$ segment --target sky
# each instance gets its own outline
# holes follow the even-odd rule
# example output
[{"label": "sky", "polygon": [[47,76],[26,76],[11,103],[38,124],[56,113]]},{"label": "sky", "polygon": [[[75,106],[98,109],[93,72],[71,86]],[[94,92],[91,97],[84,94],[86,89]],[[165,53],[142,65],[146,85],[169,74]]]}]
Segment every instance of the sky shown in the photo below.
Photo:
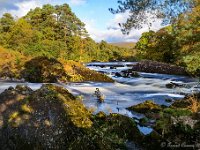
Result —
[{"label": "sky", "polygon": [[[129,35],[123,35],[120,29],[118,24],[121,23],[125,22],[129,14],[128,13],[120,14],[114,14],[110,13],[108,9],[111,8],[117,8],[118,4],[117,5],[117,0],[0,0],[0,17],[3,13],[7,12],[11,13],[13,16],[18,17],[24,16],[30,9],[33,9],[37,7],[42,7],[42,5],[49,3],[49,4],[56,5],[65,3],[69,4],[72,9],[72,10],[81,21],[85,23],[86,27],[87,30],[91,38],[92,38],[97,42],[101,42],[99,41],[104,40],[110,43],[117,42],[137,42],[143,32],[145,32],[149,30],[148,26],[144,25],[144,27],[140,30],[132,29]],[[152,25],[151,30],[155,30],[155,31],[161,28],[161,20],[156,20]]]}]

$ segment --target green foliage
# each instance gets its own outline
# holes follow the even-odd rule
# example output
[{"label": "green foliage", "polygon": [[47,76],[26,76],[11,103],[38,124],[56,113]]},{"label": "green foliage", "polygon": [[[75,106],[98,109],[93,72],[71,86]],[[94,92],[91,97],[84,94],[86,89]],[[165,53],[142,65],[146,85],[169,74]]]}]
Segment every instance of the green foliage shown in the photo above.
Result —
[{"label": "green foliage", "polygon": [[200,76],[200,53],[194,53],[196,54],[186,56],[183,58],[184,62],[185,63],[188,70],[188,72],[189,72],[196,76]]},{"label": "green foliage", "polygon": [[167,108],[163,110],[163,112],[170,115],[175,117],[184,116],[188,116],[192,114],[192,112],[191,111],[187,109],[177,108]]},{"label": "green foliage", "polygon": [[53,6],[48,4],[40,8],[38,7],[29,11],[24,17],[14,20],[11,14],[5,13],[0,20],[0,44],[4,47],[18,51],[23,54],[27,56],[35,57],[39,56],[43,56],[55,58],[59,58],[83,62],[89,62],[93,60],[106,61],[115,59],[119,59],[128,58],[132,57],[132,53],[130,49],[116,47],[109,44],[103,41],[99,44],[90,38],[88,36],[87,32],[85,28],[85,24],[74,14],[68,4]]},{"label": "green foliage", "polygon": [[136,47],[138,50],[137,56],[141,59],[148,59],[156,61],[171,63],[175,62],[178,54],[177,47],[175,43],[174,44],[175,38],[172,34],[168,33],[168,31],[164,29],[162,29],[157,32],[151,31],[143,33],[142,36],[138,42],[137,41]]},{"label": "green foliage", "polygon": [[[141,1],[135,0],[119,0],[118,3],[119,4],[118,8],[114,10],[115,9],[110,8],[111,13],[117,14],[120,13],[129,12],[130,15],[125,23],[120,24],[121,29],[122,27],[122,32],[125,34],[129,34],[129,33],[133,27],[134,28],[138,29],[142,28],[145,23],[149,26],[151,26],[153,22],[154,22],[156,18],[162,18],[162,24],[166,24],[173,23],[175,18],[177,18],[179,14],[184,13],[189,10],[196,5],[195,2],[199,0],[147,0],[149,1],[143,0],[139,0]],[[150,17],[151,19],[148,18]]]},{"label": "green foliage", "polygon": [[181,48],[180,49],[182,56],[182,61],[187,68],[190,73],[196,76],[200,76],[200,71],[199,73],[200,67],[199,62],[200,64],[200,57],[199,59],[200,53],[200,24],[199,20],[200,16],[200,1],[198,0],[196,1],[197,5],[192,10],[192,12],[189,12],[186,14],[182,14],[175,25],[174,30],[176,30],[175,35],[179,44]]},{"label": "green foliage", "polygon": [[156,32],[150,31],[146,33],[144,33],[136,45],[136,47],[138,50],[137,56],[141,59],[147,59],[166,62],[168,63],[172,63],[185,66],[190,74],[194,75],[195,76],[200,76],[199,70],[200,70],[199,62],[200,62],[199,55],[200,57],[200,24],[199,20],[200,14],[200,1],[196,0],[195,2],[195,6],[192,10],[180,15],[179,16],[173,23],[173,24],[160,30]]},{"label": "green foliage", "polygon": [[7,13],[6,13],[4,14],[3,15],[3,16],[0,20],[1,27],[0,30],[1,34],[2,32],[6,32],[10,31],[10,30],[15,23],[14,19],[11,14]]}]

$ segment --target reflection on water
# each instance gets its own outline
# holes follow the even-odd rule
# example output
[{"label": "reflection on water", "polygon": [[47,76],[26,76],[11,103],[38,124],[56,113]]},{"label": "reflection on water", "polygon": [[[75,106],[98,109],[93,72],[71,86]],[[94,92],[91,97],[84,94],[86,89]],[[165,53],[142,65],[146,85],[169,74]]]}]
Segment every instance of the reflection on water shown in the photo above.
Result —
[{"label": "reflection on water", "polygon": [[138,129],[145,135],[146,135],[150,134],[153,130],[153,129],[149,127],[145,127],[143,126],[137,125]]}]

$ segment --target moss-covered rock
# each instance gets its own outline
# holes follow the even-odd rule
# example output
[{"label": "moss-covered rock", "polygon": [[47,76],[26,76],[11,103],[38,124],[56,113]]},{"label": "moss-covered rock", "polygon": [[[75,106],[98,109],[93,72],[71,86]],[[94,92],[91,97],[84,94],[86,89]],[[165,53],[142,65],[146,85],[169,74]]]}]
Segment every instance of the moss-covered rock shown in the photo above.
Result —
[{"label": "moss-covered rock", "polygon": [[[200,94],[198,93],[196,94],[191,96],[191,95],[186,96],[184,99],[174,101],[171,106],[167,107],[163,107],[156,104],[151,101],[147,101],[138,105],[130,107],[129,109],[143,114],[147,117],[146,118],[140,119],[139,123],[145,126],[149,126],[153,127],[154,131],[149,135],[145,136],[143,140],[144,147],[148,147],[148,149],[159,149],[161,148],[161,144],[163,141],[166,145],[170,142],[174,144],[189,143],[191,144],[189,145],[196,145],[199,143],[200,139],[200,125],[199,104]],[[148,120],[152,120],[152,118],[155,121],[151,126],[148,122]],[[165,147],[166,149],[169,147]]]},{"label": "moss-covered rock", "polygon": [[[7,90],[0,95],[1,102],[1,110],[0,114],[1,118],[0,141],[1,148],[5,149],[9,148],[12,144],[13,148],[22,149],[26,148],[33,149],[63,149],[69,146],[69,144],[81,134],[81,130],[92,127],[92,121],[90,120],[91,114],[84,106],[81,102],[76,100],[74,96],[65,89],[51,85],[43,85],[42,88],[34,92],[28,93],[23,94],[22,91],[18,91],[19,87],[15,89]],[[28,92],[31,89],[27,89]]]},{"label": "moss-covered rock", "polygon": [[184,116],[188,116],[192,115],[192,112],[190,110],[182,108],[167,108],[162,111],[162,112],[171,116],[177,117]]},{"label": "moss-covered rock", "polygon": [[66,73],[64,69],[62,64],[58,61],[56,59],[44,57],[36,57],[25,63],[24,69],[21,74],[22,74],[22,76],[26,81],[36,83],[54,83],[59,81],[63,81],[64,82],[68,80],[69,80],[69,76]]},{"label": "moss-covered rock", "polygon": [[126,141],[132,141],[137,145],[141,145],[141,142],[144,137],[140,132],[137,127],[137,125],[134,120],[128,117],[118,114],[109,114],[111,115],[104,117],[106,116],[101,113],[98,113],[93,121],[94,123],[94,132],[99,135],[103,135],[105,140],[103,143],[109,142],[112,146],[112,149],[116,149],[118,148],[122,149],[126,149],[125,145]]},{"label": "moss-covered rock", "polygon": [[82,149],[98,149],[105,150],[126,149],[126,141],[132,141],[138,143],[143,137],[140,133],[133,119],[122,115],[114,114],[107,116],[102,112],[101,112],[96,115],[92,115],[84,106],[81,101],[78,100],[64,88],[48,84],[42,86],[39,90],[33,91],[29,88],[25,86],[18,86],[15,88],[11,87],[0,94],[0,147],[3,149],[75,149],[73,150]]},{"label": "moss-covered rock", "polygon": [[78,74],[82,76],[82,81],[87,81],[102,82],[113,82],[115,81],[111,78],[105,75],[106,74],[99,73],[95,71],[88,69],[84,67],[80,67],[74,66],[74,71]]},{"label": "moss-covered rock", "polygon": [[156,150],[163,149],[165,148],[161,147],[161,143],[164,141],[165,141],[160,134],[155,131],[152,131],[152,132],[144,137],[142,144],[145,149],[152,150]]},{"label": "moss-covered rock", "polygon": [[199,142],[200,138],[199,133],[200,133],[198,129],[195,128],[195,124],[198,122],[194,120],[189,116],[172,117],[166,116],[161,119],[157,121],[156,125],[154,128],[162,137],[164,140],[170,142],[179,144],[182,143],[190,143],[190,145],[195,145]]},{"label": "moss-covered rock", "polygon": [[101,73],[99,73],[93,70],[91,70],[87,68],[82,64],[74,61],[68,60],[70,61],[66,60],[60,59],[58,60],[63,64],[65,71],[69,74],[71,78],[70,81],[73,82],[81,82],[85,81],[102,82],[114,82],[114,80],[107,76]]},{"label": "moss-covered rock", "polygon": [[200,139],[199,133],[199,129],[197,127],[198,122],[200,118],[196,117],[197,112],[192,110],[197,110],[197,105],[195,101],[194,103],[194,97],[191,101],[191,96],[189,96],[185,98],[184,99],[175,101],[170,107],[166,108],[159,112],[160,118],[156,120],[156,125],[155,123],[154,129],[162,136],[165,141],[169,141],[173,143],[189,143],[193,145],[197,144],[197,143]]},{"label": "moss-covered rock", "polygon": [[196,113],[200,111],[200,95],[198,92],[197,94],[191,95],[186,96],[185,98],[180,100],[176,100],[171,106],[171,108],[181,108],[190,110],[192,112]]},{"label": "moss-covered rock", "polygon": [[154,103],[153,101],[149,100],[147,101],[143,102],[145,103],[140,103],[140,104],[129,107],[128,109],[136,112],[145,114],[149,112],[157,112],[163,109],[162,108],[160,105]]}]

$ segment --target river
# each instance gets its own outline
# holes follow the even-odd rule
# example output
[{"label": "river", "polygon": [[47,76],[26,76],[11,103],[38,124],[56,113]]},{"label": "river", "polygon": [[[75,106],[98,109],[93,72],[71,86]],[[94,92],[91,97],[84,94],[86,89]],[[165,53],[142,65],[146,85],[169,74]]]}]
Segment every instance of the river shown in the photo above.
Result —
[{"label": "river", "polygon": [[[143,115],[131,112],[126,109],[127,107],[141,103],[147,100],[153,100],[156,104],[170,105],[170,103],[165,100],[170,99],[173,101],[177,99],[183,98],[186,94],[194,92],[200,91],[200,86],[197,79],[184,76],[168,75],[164,74],[148,73],[144,73],[140,72],[140,77],[133,77],[129,78],[117,77],[115,75],[116,72],[120,72],[123,70],[130,69],[131,64],[134,64],[134,62],[110,62],[108,63],[90,63],[86,65],[89,69],[101,72],[106,74],[112,78],[117,82],[113,83],[107,83],[85,82],[78,83],[58,84],[66,88],[76,96],[82,97],[83,103],[89,108],[93,109],[95,114],[96,112],[103,111],[106,113],[118,113],[132,117],[140,118],[144,116]],[[10,86],[14,87],[18,84],[24,84],[30,87],[35,90],[41,87],[42,84],[26,83],[20,83],[6,82],[0,81],[0,93],[6,89]],[[100,104],[97,102],[97,98],[93,95],[96,88],[100,89],[101,93],[103,93],[105,97],[105,102]],[[184,85],[183,87],[178,87],[172,89],[166,88],[166,84],[171,82],[176,83]],[[118,66],[114,69],[110,69],[113,65]]]}]

